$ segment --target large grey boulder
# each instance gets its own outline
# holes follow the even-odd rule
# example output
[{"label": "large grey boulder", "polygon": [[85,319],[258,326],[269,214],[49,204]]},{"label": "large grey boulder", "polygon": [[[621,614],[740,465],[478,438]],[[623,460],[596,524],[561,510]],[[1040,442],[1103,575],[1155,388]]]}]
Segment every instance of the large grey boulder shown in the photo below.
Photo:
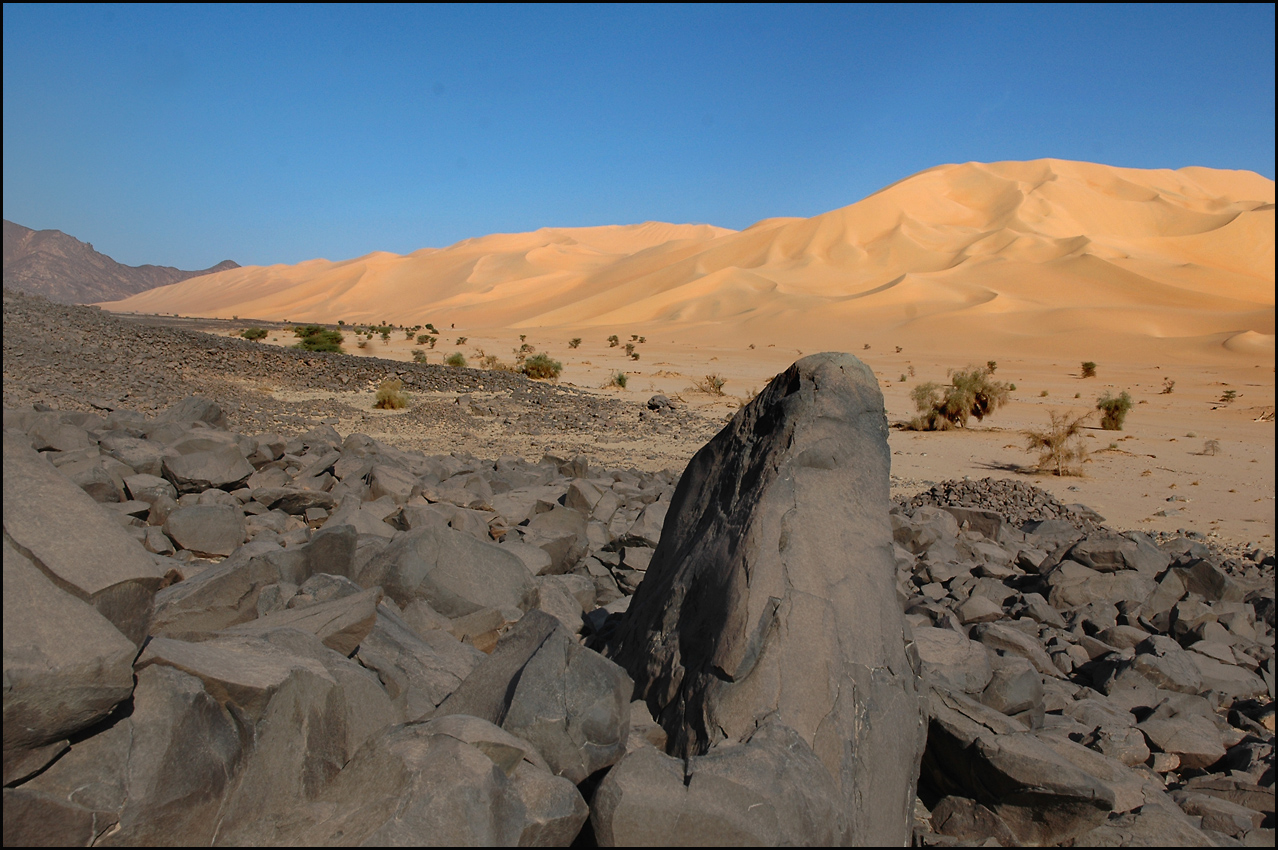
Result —
[{"label": "large grey boulder", "polygon": [[535,605],[537,589],[532,577],[519,558],[496,544],[483,542],[468,534],[446,527],[431,526],[402,535],[369,561],[354,579],[364,587],[380,585],[397,604],[404,607],[417,598],[425,599],[435,610],[449,617],[460,617],[486,607],[528,609]]},{"label": "large grey boulder", "polygon": [[65,738],[107,714],[116,704],[128,697],[133,687],[132,663],[137,647],[88,604],[59,588],[7,539],[3,543],[3,751],[5,784],[36,771],[65,748]]},{"label": "large grey boulder", "polygon": [[686,763],[643,745],[626,756],[603,780],[592,802],[591,817],[599,846],[836,846],[844,832],[841,794],[833,778],[798,734],[774,721],[768,721],[743,745],[711,749],[710,753],[688,759]]},{"label": "large grey boulder", "polygon": [[164,533],[178,546],[203,557],[228,556],[244,542],[247,533],[244,515],[239,509],[225,505],[193,505],[186,507],[181,507],[169,514],[163,526]]},{"label": "large grey boulder", "polygon": [[223,445],[216,448],[184,454],[165,454],[162,464],[164,477],[171,481],[180,493],[198,493],[211,488],[217,488],[230,491],[254,473],[253,468],[235,445]]},{"label": "large grey boulder", "polygon": [[632,683],[622,669],[593,651],[580,646],[554,617],[536,609],[524,615],[492,652],[438,708],[437,717],[453,714],[473,715],[489,721],[534,745],[555,773],[578,783],[596,771],[616,762],[626,753]]},{"label": "large grey boulder", "polygon": [[63,590],[90,604],[137,646],[147,635],[155,593],[176,578],[175,574],[157,565],[148,552],[88,495],[29,447],[20,433],[5,431],[3,453],[3,527],[10,540]]},{"label": "large grey boulder", "polygon": [[672,738],[672,754],[683,757],[701,754],[720,741],[743,741],[769,715],[796,731],[839,784],[846,827],[841,842],[903,845],[910,836],[915,782],[926,733],[917,675],[906,652],[903,616],[896,596],[892,530],[888,521],[890,460],[882,395],[869,368],[849,354],[827,353],[803,358],[779,376],[689,462],[672,500],[657,551],[618,631],[614,657],[635,679],[637,691]]}]

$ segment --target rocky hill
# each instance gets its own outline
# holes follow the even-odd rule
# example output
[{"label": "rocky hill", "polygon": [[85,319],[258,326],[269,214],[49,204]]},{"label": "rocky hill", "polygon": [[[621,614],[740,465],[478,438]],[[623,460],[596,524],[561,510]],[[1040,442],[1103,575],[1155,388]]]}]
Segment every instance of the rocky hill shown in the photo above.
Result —
[{"label": "rocky hill", "polygon": [[122,299],[158,287],[180,282],[194,277],[239,268],[237,263],[227,259],[208,269],[192,271],[157,265],[126,266],[95,250],[92,244],[83,242],[58,230],[36,230],[5,220],[3,224],[3,283],[5,287],[40,295],[61,303],[89,303]]}]

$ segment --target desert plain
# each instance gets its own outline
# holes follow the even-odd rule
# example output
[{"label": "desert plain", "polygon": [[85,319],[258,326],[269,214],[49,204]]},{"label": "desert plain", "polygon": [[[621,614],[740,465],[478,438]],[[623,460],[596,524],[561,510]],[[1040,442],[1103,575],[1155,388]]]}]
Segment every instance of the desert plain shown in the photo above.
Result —
[{"label": "desert plain", "polygon": [[[600,434],[525,432],[479,417],[465,432],[372,409],[371,387],[340,391],[254,384],[282,401],[332,402],[336,427],[431,453],[462,448],[481,457],[584,453],[607,463],[678,470],[714,430],[779,372],[805,354],[848,350],[870,365],[883,390],[889,422],[904,423],[916,413],[910,392],[922,382],[947,383],[949,371],[995,362],[994,379],[1016,385],[1006,406],[967,427],[941,433],[891,429],[893,495],[909,495],[943,479],[996,477],[1027,480],[1067,503],[1085,503],[1112,528],[1158,531],[1196,530],[1231,548],[1273,551],[1275,527],[1274,182],[1253,173],[1209,169],[1143,170],[1056,160],[939,166],[900,181],[851,206],[810,218],[768,218],[740,232],[708,225],[663,224],[562,228],[476,237],[446,248],[283,266],[247,266],[174,284],[100,306],[112,312],[174,317],[184,325],[230,336],[257,324],[270,331],[262,345],[293,345],[292,324],[320,323],[345,332],[345,353],[405,362],[423,354],[433,364],[458,351],[475,367],[486,354],[511,364],[524,344],[562,363],[559,384],[637,403],[663,393],[706,424],[645,437],[641,445]],[[1050,413],[1093,412],[1099,396],[1126,392],[1134,403],[1121,431],[1103,430],[1095,411],[1082,437],[1090,455],[1078,476],[1058,477],[1036,469],[1022,432],[1047,425]],[[422,345],[400,329],[431,323],[438,331],[434,346]],[[397,326],[387,340],[376,334],[358,345],[354,327]],[[723,379],[722,395],[698,389],[709,375]],[[1096,363],[1095,377],[1082,377],[1082,362]],[[619,371],[627,375],[624,389],[611,383]]]}]

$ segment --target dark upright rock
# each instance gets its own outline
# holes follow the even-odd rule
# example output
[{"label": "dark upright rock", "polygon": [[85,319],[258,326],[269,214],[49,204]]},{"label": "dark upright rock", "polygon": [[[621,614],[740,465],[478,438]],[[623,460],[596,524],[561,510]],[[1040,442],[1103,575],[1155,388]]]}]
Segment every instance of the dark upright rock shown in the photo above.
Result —
[{"label": "dark upright rock", "polygon": [[906,651],[901,610],[895,595],[895,568],[888,514],[890,461],[882,396],[870,370],[850,354],[826,353],[803,358],[778,377],[691,461],[671,502],[660,543],[618,634],[614,657],[636,680],[637,689],[670,736],[673,755],[700,755],[720,741],[744,741],[767,716],[797,731],[840,785],[846,826],[843,842],[902,845],[909,840],[915,784],[926,731],[917,674]]}]

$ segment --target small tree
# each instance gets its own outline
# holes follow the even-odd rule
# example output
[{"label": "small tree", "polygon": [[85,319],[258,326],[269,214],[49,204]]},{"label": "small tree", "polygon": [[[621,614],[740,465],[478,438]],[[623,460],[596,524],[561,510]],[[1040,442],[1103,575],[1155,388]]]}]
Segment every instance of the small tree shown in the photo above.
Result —
[{"label": "small tree", "polygon": [[635,347],[634,343],[625,343],[625,351],[628,356],[635,354]]},{"label": "small tree", "polygon": [[621,344],[618,336],[614,334],[608,337],[609,347],[617,347]]},{"label": "small tree", "polygon": [[1049,471],[1058,476],[1082,474],[1079,465],[1086,459],[1087,451],[1082,441],[1083,424],[1091,414],[1087,412],[1080,414],[1067,414],[1050,411],[1050,426],[1043,430],[1029,429],[1023,432],[1026,438],[1026,451],[1039,453],[1038,468],[1044,471]]},{"label": "small tree", "polygon": [[341,344],[344,338],[340,332],[326,329],[319,325],[311,325],[293,327],[293,334],[300,340],[293,347],[309,351],[342,353]]},{"label": "small tree", "polygon": [[389,342],[390,332],[390,328],[384,328],[379,332],[384,342]]},{"label": "small tree", "polygon": [[562,364],[558,361],[552,359],[544,353],[540,353],[527,358],[523,363],[522,368],[523,373],[530,378],[539,379],[558,379],[562,369]]},{"label": "small tree", "polygon": [[1122,430],[1125,417],[1134,404],[1128,392],[1124,391],[1116,397],[1107,392],[1097,401],[1096,409],[1102,412],[1101,427],[1106,430]]},{"label": "small tree", "polygon": [[1219,401],[1223,404],[1227,405],[1233,402],[1237,397],[1237,391],[1230,389],[1224,391]]},{"label": "small tree", "polygon": [[577,338],[573,338],[569,341],[568,346],[571,349],[577,349],[580,345],[583,339],[578,337]]},{"label": "small tree", "polygon": [[244,338],[251,341],[259,341],[264,338],[269,334],[266,330],[259,327],[253,327],[241,331],[240,335]]},{"label": "small tree", "polygon": [[1092,361],[1086,361],[1081,363],[1081,374],[1083,378],[1091,378],[1096,376],[1096,372],[1097,364]]},{"label": "small tree", "polygon": [[461,352],[455,352],[449,355],[444,361],[446,365],[459,368],[463,368],[467,366],[467,360]]},{"label": "small tree", "polygon": [[388,379],[380,384],[376,394],[375,409],[399,409],[406,408],[408,404],[407,396],[402,392],[402,382],[397,379]]},{"label": "small tree", "polygon": [[972,366],[967,369],[951,373],[950,384],[944,386],[934,382],[926,382],[915,387],[911,394],[919,415],[912,419],[909,426],[915,430],[943,430],[965,427],[973,415],[979,422],[1005,404],[1009,399],[1010,385],[991,380],[988,369]]}]

